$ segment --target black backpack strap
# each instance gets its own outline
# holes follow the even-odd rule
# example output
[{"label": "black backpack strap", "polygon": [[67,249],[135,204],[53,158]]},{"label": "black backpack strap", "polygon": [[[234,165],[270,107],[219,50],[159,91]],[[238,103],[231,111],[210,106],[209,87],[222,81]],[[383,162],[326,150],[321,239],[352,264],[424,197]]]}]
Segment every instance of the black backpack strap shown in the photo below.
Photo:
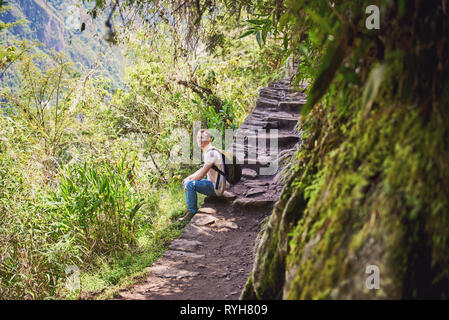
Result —
[{"label": "black backpack strap", "polygon": [[215,186],[215,189],[218,190],[219,189],[219,185],[221,177],[221,176],[222,175],[218,174]]},{"label": "black backpack strap", "polygon": [[210,167],[216,171],[221,175],[225,177],[226,177],[225,173],[219,169],[214,165],[215,166]]},{"label": "black backpack strap", "polygon": [[[218,189],[219,185],[221,176],[223,176],[226,180],[226,174],[217,167],[214,164],[211,168],[217,172],[219,173],[219,174],[216,181],[215,189],[219,190]],[[225,165],[225,156],[215,148],[213,147],[210,149],[218,151],[221,155],[222,157],[223,166],[226,168]]]}]

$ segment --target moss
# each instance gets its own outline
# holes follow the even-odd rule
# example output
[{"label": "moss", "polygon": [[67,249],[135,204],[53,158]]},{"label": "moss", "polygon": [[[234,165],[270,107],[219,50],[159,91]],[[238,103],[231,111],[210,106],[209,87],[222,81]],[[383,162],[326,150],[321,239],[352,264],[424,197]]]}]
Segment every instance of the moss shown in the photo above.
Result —
[{"label": "moss", "polygon": [[[426,152],[425,144],[420,145],[420,153],[416,153],[417,147],[415,139],[415,146],[404,146],[401,139],[410,140],[409,136],[400,134],[405,129],[398,125],[399,118],[405,127],[409,124],[409,117],[416,119],[413,113],[406,116],[400,108],[394,112],[386,108],[382,118],[366,121],[363,131],[356,127],[348,140],[342,142],[338,152],[325,158],[323,167],[315,177],[309,188],[309,199],[303,220],[299,222],[294,231],[287,258],[287,268],[295,266],[297,276],[291,281],[287,299],[328,297],[331,290],[357,273],[363,268],[363,264],[354,265],[350,263],[351,257],[360,256],[366,246],[367,239],[373,238],[382,253],[375,261],[386,266],[389,274],[384,277],[387,284],[395,278],[414,282],[412,290],[398,280],[389,292],[384,288],[373,296],[392,296],[401,291],[403,296],[414,298],[429,296],[433,296],[431,282],[435,279],[433,275],[445,273],[445,269],[434,271],[430,266],[432,248],[424,245],[429,240],[438,238],[439,242],[434,241],[434,250],[439,246],[447,248],[447,241],[441,228],[438,237],[428,234],[423,230],[436,225],[432,224],[432,215],[427,214],[429,207],[439,211],[447,202],[439,200],[440,195],[431,191],[430,185],[442,183],[436,174],[430,182],[429,172],[426,167],[434,165],[434,160],[424,165],[422,157]],[[321,240],[309,250],[307,260],[303,257],[307,244],[318,235]],[[417,270],[427,270],[430,275],[429,279],[422,281],[418,279]],[[353,296],[364,296],[361,285],[359,289],[351,287]],[[437,206],[431,204],[432,192],[441,203]],[[445,255],[434,255],[433,260],[446,261]],[[447,218],[440,214],[440,221],[447,226]],[[447,169],[440,168],[437,172],[447,174]],[[421,128],[421,133],[430,132]],[[364,263],[369,264],[369,256]],[[442,136],[432,138],[441,140]]]},{"label": "moss", "polygon": [[[259,297],[264,297],[267,289],[271,295],[291,299],[304,299],[443,298],[449,296],[449,179],[449,130],[447,126],[449,115],[449,82],[445,80],[449,73],[449,62],[439,52],[449,52],[448,35],[437,26],[447,19],[440,6],[423,8],[421,1],[406,7],[403,15],[398,16],[394,6],[386,8],[385,23],[393,27],[379,37],[373,33],[365,36],[363,29],[353,42],[360,44],[352,47],[331,83],[324,89],[322,81],[314,81],[312,96],[326,92],[320,101],[302,119],[303,145],[291,166],[295,169],[280,198],[299,205],[287,215],[280,215],[288,205],[284,200],[274,212],[277,223],[268,230],[266,239],[278,239],[278,254],[274,253],[274,244],[259,247],[271,251],[264,261],[265,266],[276,265],[284,268],[268,268],[266,273],[257,274],[257,278],[269,277],[271,283],[258,291]],[[366,269],[370,265],[379,266],[381,289],[373,291],[365,287]],[[335,68],[336,58],[325,56],[318,79],[322,79],[330,62]],[[410,37],[400,26],[407,20],[415,37]],[[343,33],[337,43],[341,43],[347,35]],[[283,272],[276,278],[269,272]],[[419,50],[427,43],[426,54]],[[288,246],[281,245],[288,238]],[[289,224],[283,231],[280,226]],[[275,278],[282,283],[272,283]]]},{"label": "moss", "polygon": [[[359,114],[354,115],[358,122],[331,152],[327,151],[323,157],[318,156],[328,143],[326,134],[316,132],[314,136],[320,136],[318,146],[305,155],[309,169],[302,172],[297,171],[294,189],[282,197],[296,197],[296,202],[300,203],[306,198],[305,206],[298,206],[294,214],[298,219],[290,227],[290,239],[286,255],[279,255],[275,253],[278,237],[285,238],[278,227],[282,221],[271,228],[270,233],[276,234],[263,263],[268,266],[264,284],[259,287],[259,297],[265,297],[265,290],[270,290],[270,297],[280,276],[273,273],[295,270],[295,276],[283,286],[287,299],[302,299],[356,297],[360,298],[401,297],[415,298],[447,296],[448,262],[447,256],[449,221],[447,214],[448,210],[449,188],[448,182],[449,166],[440,159],[449,155],[447,150],[440,147],[449,139],[447,130],[436,129],[438,121],[435,117],[427,121],[417,118],[416,112],[408,112],[404,106],[391,107],[387,102],[379,103],[377,112],[374,118],[365,119]],[[382,291],[369,292],[364,288],[365,266],[371,264],[382,265]],[[285,256],[286,268],[277,268],[282,262],[277,260]],[[319,130],[335,130],[330,126]],[[423,272],[427,276],[417,276]]]},{"label": "moss", "polygon": [[252,278],[252,274],[251,273],[242,291],[240,298],[242,300],[255,300],[257,299],[256,294],[254,290]]},{"label": "moss", "polygon": [[[253,270],[255,294],[258,299],[274,299],[279,298],[278,294],[279,288],[282,284],[282,280],[278,278],[282,275],[282,266],[279,259],[278,252],[279,235],[275,232],[272,237],[264,243],[259,251],[260,253],[258,257],[258,267]],[[267,230],[273,229],[269,227]]]}]

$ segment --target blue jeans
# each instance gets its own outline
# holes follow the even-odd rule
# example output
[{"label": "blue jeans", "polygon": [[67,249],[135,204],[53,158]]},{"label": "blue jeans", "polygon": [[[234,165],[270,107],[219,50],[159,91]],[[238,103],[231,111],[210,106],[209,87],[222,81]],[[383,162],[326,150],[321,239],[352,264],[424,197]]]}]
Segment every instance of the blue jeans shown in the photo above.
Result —
[{"label": "blue jeans", "polygon": [[[197,192],[198,192],[207,196],[215,196],[214,184],[209,180],[204,178],[201,180],[190,180],[187,184],[185,193],[187,205],[190,212],[195,213],[198,211],[197,202]],[[184,187],[185,180],[183,180],[182,184]]]}]

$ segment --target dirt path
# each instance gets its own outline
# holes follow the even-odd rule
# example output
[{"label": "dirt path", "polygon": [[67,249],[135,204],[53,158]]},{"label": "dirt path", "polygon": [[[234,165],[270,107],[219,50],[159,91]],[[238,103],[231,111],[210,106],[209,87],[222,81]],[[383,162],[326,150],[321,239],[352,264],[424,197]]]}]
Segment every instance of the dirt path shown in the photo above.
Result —
[{"label": "dirt path", "polygon": [[[263,220],[269,215],[275,202],[279,197],[282,187],[279,177],[279,168],[273,175],[259,175],[260,169],[281,158],[287,153],[292,151],[300,139],[294,131],[299,118],[299,111],[306,98],[297,93],[293,94],[287,80],[283,79],[262,89],[254,111],[246,119],[236,135],[247,136],[243,145],[235,145],[236,148],[245,152],[245,161],[242,180],[230,189],[226,197],[218,198],[207,197],[203,206],[184,229],[179,239],[174,240],[163,256],[149,268],[147,277],[144,282],[136,284],[131,289],[121,290],[119,299],[218,299],[222,300],[238,299],[251,271],[254,258],[254,245]],[[252,144],[251,132],[245,130],[278,129],[278,152],[270,151],[270,140],[276,138],[272,131],[267,137],[266,147]],[[255,148],[257,155],[252,154]]]}]

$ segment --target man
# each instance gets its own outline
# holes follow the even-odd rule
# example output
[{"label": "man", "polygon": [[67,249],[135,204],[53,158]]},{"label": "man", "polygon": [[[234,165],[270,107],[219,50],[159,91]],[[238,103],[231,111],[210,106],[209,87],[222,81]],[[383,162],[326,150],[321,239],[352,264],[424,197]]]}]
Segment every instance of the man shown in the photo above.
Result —
[{"label": "man", "polygon": [[221,153],[215,149],[213,147],[211,143],[211,133],[205,129],[199,129],[197,136],[197,142],[203,152],[205,165],[197,171],[182,181],[186,197],[188,209],[179,220],[184,221],[189,220],[198,211],[197,202],[197,192],[209,196],[221,196],[223,193],[226,186],[226,179],[211,167],[216,166],[219,170],[224,171],[224,166]]}]

